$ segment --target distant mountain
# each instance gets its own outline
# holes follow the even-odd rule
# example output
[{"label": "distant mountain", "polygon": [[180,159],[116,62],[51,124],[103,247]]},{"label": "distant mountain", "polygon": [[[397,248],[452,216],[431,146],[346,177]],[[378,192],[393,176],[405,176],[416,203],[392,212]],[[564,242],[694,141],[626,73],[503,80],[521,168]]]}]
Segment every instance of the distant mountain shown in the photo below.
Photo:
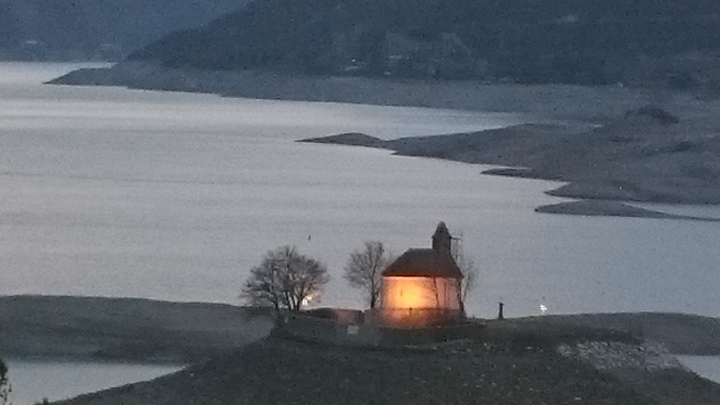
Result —
[{"label": "distant mountain", "polygon": [[89,0],[0,0],[0,55],[39,59],[48,58],[65,58],[91,56],[101,53],[116,57],[130,52],[174,31],[200,26],[225,14],[241,9],[249,0]]},{"label": "distant mountain", "polygon": [[131,60],[153,60],[172,67],[185,66],[212,69],[268,68],[303,72],[450,78],[483,77],[508,78],[524,82],[564,82],[590,84],[649,81],[667,83],[679,87],[706,83],[720,76],[720,11],[715,0],[481,0],[258,0],[241,11],[230,14],[202,27],[172,34],[132,54]]}]

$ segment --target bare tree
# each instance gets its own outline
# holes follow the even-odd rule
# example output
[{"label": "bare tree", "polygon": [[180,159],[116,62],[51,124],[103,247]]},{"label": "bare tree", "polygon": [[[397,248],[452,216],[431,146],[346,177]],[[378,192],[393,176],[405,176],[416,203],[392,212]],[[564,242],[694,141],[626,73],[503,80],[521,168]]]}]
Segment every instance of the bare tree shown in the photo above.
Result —
[{"label": "bare tree", "polygon": [[283,308],[292,311],[300,311],[309,300],[317,300],[324,286],[329,280],[326,265],[314,259],[298,253],[295,247],[284,246],[272,251],[267,252],[260,265],[251,269],[250,277],[246,280],[240,297],[251,306],[272,306],[278,316]]},{"label": "bare tree", "polygon": [[0,361],[0,405],[4,405],[9,403],[9,395],[11,390],[8,377],[8,367],[1,358]]},{"label": "bare tree", "polygon": [[465,304],[467,299],[468,293],[476,287],[478,276],[478,270],[473,259],[465,250],[462,244],[462,239],[457,239],[452,254],[463,276],[458,289],[458,299],[461,305],[461,309],[465,314]]},{"label": "bare tree", "polygon": [[365,297],[370,308],[375,309],[379,302],[382,284],[382,273],[387,266],[392,262],[392,258],[390,254],[386,252],[382,242],[376,241],[367,241],[362,249],[353,251],[350,256],[346,265],[344,277],[348,282],[351,287],[363,290]]}]

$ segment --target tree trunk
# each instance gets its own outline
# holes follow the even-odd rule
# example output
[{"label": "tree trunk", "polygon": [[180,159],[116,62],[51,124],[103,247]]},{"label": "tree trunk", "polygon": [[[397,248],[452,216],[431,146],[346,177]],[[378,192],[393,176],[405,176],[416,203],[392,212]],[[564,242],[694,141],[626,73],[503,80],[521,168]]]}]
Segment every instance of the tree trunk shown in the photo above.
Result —
[{"label": "tree trunk", "polygon": [[458,301],[459,303],[461,313],[464,318],[466,316],[465,299],[466,294],[463,288],[463,284],[462,280],[458,280],[456,288]]}]

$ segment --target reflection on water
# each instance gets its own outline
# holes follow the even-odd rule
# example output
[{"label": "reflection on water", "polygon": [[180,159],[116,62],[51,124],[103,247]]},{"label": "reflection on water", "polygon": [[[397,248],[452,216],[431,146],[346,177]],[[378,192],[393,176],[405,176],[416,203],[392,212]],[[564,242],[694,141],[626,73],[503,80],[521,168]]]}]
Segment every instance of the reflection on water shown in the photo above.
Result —
[{"label": "reflection on water", "polygon": [[12,384],[12,404],[17,405],[28,405],[40,402],[45,398],[51,401],[69,398],[82,394],[97,391],[103,389],[151,379],[177,371],[180,367],[103,363],[19,361],[7,361],[10,370],[9,377]]},{"label": "reflection on water", "polygon": [[[561,201],[542,194],[556,183],[478,175],[483,167],[430,159],[394,157],[388,151],[327,145],[298,144],[292,140],[346,131],[361,131],[384,138],[468,130],[517,123],[529,118],[511,114],[485,114],[436,110],[219,98],[211,95],[177,94],[116,89],[34,85],[26,83],[0,84],[0,282],[0,294],[31,293],[136,296],[175,300],[235,302],[245,276],[267,250],[290,243],[327,263],[332,277],[322,305],[359,306],[359,295],[345,284],[341,274],[349,252],[367,240],[380,239],[397,254],[409,247],[427,247],[437,222],[443,219],[462,240],[480,268],[480,279],[467,307],[474,315],[493,316],[499,300],[505,303],[506,316],[537,314],[542,303],[549,313],[617,311],[669,311],[720,315],[719,224],[665,220],[560,216],[533,213],[535,206]],[[33,64],[23,68],[38,77],[58,72]],[[0,64],[0,70],[17,69],[16,65]]]},{"label": "reflection on water", "polygon": [[720,384],[720,357],[714,356],[677,356],[678,359],[686,366],[699,375],[707,379],[711,380]]}]

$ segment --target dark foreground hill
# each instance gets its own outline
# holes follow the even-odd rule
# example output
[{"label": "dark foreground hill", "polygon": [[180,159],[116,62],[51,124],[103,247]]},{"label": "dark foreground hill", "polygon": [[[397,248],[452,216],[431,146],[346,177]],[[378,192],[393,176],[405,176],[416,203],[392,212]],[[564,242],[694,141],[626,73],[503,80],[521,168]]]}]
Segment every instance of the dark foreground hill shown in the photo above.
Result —
[{"label": "dark foreground hill", "polygon": [[375,0],[258,0],[242,11],[228,15],[203,28],[173,34],[131,55],[131,59],[158,61],[169,67],[190,67],[213,70],[267,68],[312,73],[331,73],[451,78],[484,77],[511,78],[528,83],[556,82],[589,84],[626,83],[660,83],[682,88],[703,85],[720,86],[718,55],[720,51],[720,13],[715,0],[608,0],[600,2],[591,0],[566,1],[562,0],[423,0],[401,1]]},{"label": "dark foreground hill", "polygon": [[[248,322],[246,310],[226,305],[160,302],[134,299],[20,296],[0,298],[0,348],[5,356],[32,355],[44,357],[105,358],[135,361],[197,361],[194,365],[170,376],[61,401],[64,405],[94,405],[199,403],[207,405],[324,404],[490,404],[717,405],[720,387],[683,369],[671,355],[651,344],[638,344],[638,336],[663,344],[676,353],[719,354],[720,319],[674,314],[598,314],[544,317],[489,322],[486,330],[496,332],[452,343],[414,347],[348,348],[287,340],[274,335],[263,339],[269,324],[261,318]],[[598,328],[611,328],[623,333],[597,333]]]},{"label": "dark foreground hill", "polygon": [[[376,404],[522,404],[650,405],[655,404],[710,405],[720,394],[720,386],[677,368],[651,371],[626,369],[623,377],[613,371],[598,371],[593,366],[562,356],[552,347],[535,347],[491,346],[468,342],[432,348],[383,350],[354,349],[303,343],[271,337],[220,358],[190,367],[178,373],[149,382],[131,385],[84,396],[59,403],[65,405],[111,405],[132,403],[150,405],[200,403],[208,405],[265,404],[361,405]],[[672,393],[662,388],[669,385],[673,386]]]}]

